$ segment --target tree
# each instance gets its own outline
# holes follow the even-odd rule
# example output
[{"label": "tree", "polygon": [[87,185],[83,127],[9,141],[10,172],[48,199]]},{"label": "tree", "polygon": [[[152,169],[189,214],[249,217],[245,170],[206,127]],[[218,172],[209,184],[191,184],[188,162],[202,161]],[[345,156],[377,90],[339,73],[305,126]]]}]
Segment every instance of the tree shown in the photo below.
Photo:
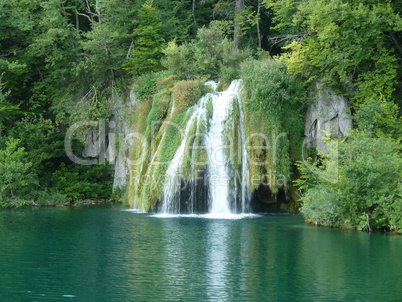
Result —
[{"label": "tree", "polygon": [[390,137],[396,140],[400,139],[402,136],[402,119],[399,107],[394,102],[383,99],[378,99],[372,98],[365,101],[366,102],[357,108],[354,118],[359,129],[371,134],[374,137]]},{"label": "tree", "polygon": [[29,67],[27,60],[26,50],[33,39],[34,26],[37,21],[37,16],[34,12],[39,10],[39,1],[35,0],[31,1],[24,0],[20,1],[8,1],[2,0],[0,3],[0,72],[3,82],[7,84],[7,89],[9,93],[7,98],[10,103],[16,105],[22,102],[20,100],[27,100],[31,97],[28,91],[31,87],[34,76]]},{"label": "tree", "polygon": [[129,58],[124,62],[123,66],[131,75],[135,77],[147,72],[153,71],[159,69],[161,66],[160,60],[162,56],[162,46],[163,40],[160,35],[161,24],[158,10],[153,5],[153,0],[147,0],[138,12],[138,19],[137,26],[133,32],[133,44],[131,49],[129,52]]},{"label": "tree", "polygon": [[7,124],[14,120],[20,113],[19,106],[17,105],[11,104],[11,103],[7,101],[6,97],[8,93],[3,93],[4,85],[5,84],[1,82],[1,75],[0,78],[0,138],[3,134],[3,131]]},{"label": "tree", "polygon": [[223,78],[229,81],[238,75],[239,66],[242,61],[251,56],[250,50],[242,50],[235,47],[233,42],[223,36],[223,32],[215,22],[211,22],[209,28],[204,27],[198,30],[197,37],[193,41],[179,45],[174,41],[169,42],[166,48],[164,49],[165,57],[162,62],[164,67],[168,69],[168,72],[183,79],[203,78]]},{"label": "tree", "polygon": [[131,33],[134,27],[135,11],[135,6],[131,1],[119,0],[97,1],[90,1],[91,5],[87,6],[85,14],[90,21],[91,28],[88,32],[83,33],[82,45],[84,52],[84,59],[82,62],[82,68],[85,69],[89,77],[88,81],[92,82],[96,77],[109,85],[113,84],[121,74],[121,64],[126,59],[131,43]]},{"label": "tree", "polygon": [[[159,13],[159,21],[163,21],[160,27],[159,33],[162,38],[166,41],[170,40],[175,39],[180,43],[187,41],[196,33],[195,26],[193,22],[192,7],[190,1],[172,0],[153,0],[153,6],[158,9]],[[202,21],[200,18],[201,10],[198,13],[198,24]],[[196,4],[195,10],[198,8],[198,3],[194,3]]]},{"label": "tree", "polygon": [[27,161],[26,158],[27,154],[23,148],[18,148],[19,140],[15,139],[9,139],[5,145],[5,149],[0,149],[0,203],[6,200],[23,198],[26,193],[28,188],[32,188],[37,182],[36,175],[30,170],[32,163]]},{"label": "tree", "polygon": [[244,8],[244,0],[236,0],[235,3],[235,10],[234,29],[234,43],[236,47],[239,47],[240,43],[240,38],[242,34],[241,23],[241,19],[240,21],[241,16],[240,13]]},{"label": "tree", "polygon": [[280,34],[274,42],[288,43],[285,48],[288,52],[281,57],[287,63],[289,71],[302,77],[306,83],[313,83],[317,78],[333,86],[343,87],[355,84],[357,90],[354,94],[354,99],[362,102],[369,97],[379,97],[383,96],[388,99],[392,96],[399,76],[398,72],[400,68],[400,55],[390,37],[390,33],[399,34],[402,30],[402,19],[393,9],[392,5],[388,2],[367,0],[352,1],[318,0],[307,1],[293,0],[269,1],[263,1],[275,14],[274,20],[276,24],[275,28]]}]

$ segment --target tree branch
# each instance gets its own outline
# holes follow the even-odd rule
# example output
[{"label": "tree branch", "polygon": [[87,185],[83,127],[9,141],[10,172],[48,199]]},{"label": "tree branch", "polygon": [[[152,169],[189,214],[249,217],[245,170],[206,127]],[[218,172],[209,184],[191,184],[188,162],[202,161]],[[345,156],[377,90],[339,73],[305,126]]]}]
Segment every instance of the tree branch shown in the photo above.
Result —
[{"label": "tree branch", "polygon": [[87,18],[88,18],[88,19],[91,23],[93,21],[91,17],[86,14],[80,13],[77,12],[77,15],[83,16]]},{"label": "tree branch", "polygon": [[12,55],[16,55],[17,54],[17,50],[14,50],[8,53],[5,53],[1,54],[0,52],[0,57],[8,57]]},{"label": "tree branch", "polygon": [[131,42],[131,43],[126,56],[126,59],[129,59],[131,56],[131,51],[134,46],[133,41],[132,39]]},{"label": "tree branch", "polygon": [[272,42],[273,42],[273,45],[275,45],[285,41],[294,40],[298,41],[300,42],[311,34],[315,32],[313,31],[309,31],[311,32],[301,34],[287,35],[283,35],[274,37],[267,39]]},{"label": "tree branch", "polygon": [[391,40],[392,40],[398,49],[400,53],[401,52],[402,54],[402,46],[395,34],[395,32],[391,32],[390,35]]}]

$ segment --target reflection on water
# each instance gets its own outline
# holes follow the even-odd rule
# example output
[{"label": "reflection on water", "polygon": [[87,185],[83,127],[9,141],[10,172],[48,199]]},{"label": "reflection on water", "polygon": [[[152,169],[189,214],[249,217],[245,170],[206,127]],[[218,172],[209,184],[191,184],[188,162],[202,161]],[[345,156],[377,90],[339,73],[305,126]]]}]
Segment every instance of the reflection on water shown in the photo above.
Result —
[{"label": "reflection on water", "polygon": [[228,301],[229,299],[230,289],[228,288],[227,275],[229,268],[230,256],[228,251],[230,239],[228,225],[223,222],[218,223],[211,223],[208,225],[206,250],[207,248],[207,256],[205,265],[206,267],[206,280],[207,278],[206,291],[209,299],[215,301]]},{"label": "reflection on water", "polygon": [[122,211],[118,208],[68,208],[62,209],[0,210],[0,301],[238,301],[399,301],[402,296],[402,263],[399,258],[402,247],[402,237],[335,230],[304,225],[302,217],[291,215],[277,215],[242,217],[230,217],[215,219],[205,216],[156,217],[152,215]]},{"label": "reflection on water", "polygon": [[[234,220],[248,218],[257,218],[262,216],[258,214],[246,213],[239,214],[229,213],[218,213],[196,214],[175,214],[163,213],[160,213],[156,214],[150,215],[150,217],[163,218],[191,218],[212,219],[225,219]],[[133,211],[136,212],[136,210]]]}]

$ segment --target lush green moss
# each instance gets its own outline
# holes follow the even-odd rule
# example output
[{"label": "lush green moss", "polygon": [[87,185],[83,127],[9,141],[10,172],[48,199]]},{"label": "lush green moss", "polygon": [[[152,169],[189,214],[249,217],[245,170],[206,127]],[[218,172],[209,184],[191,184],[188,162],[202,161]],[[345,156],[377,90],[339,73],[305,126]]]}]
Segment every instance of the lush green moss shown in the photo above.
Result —
[{"label": "lush green moss", "polygon": [[227,128],[226,134],[224,137],[224,144],[229,147],[226,149],[228,153],[229,159],[230,164],[234,171],[235,176],[237,175],[241,175],[242,161],[242,156],[241,135],[239,127],[234,127],[233,125],[240,125],[240,115],[239,108],[237,100],[233,100],[232,106],[231,106],[229,114],[230,118],[229,117],[228,121],[233,121],[233,124],[226,123],[226,130]]},{"label": "lush green moss", "polygon": [[163,129],[160,134],[161,140],[151,149],[149,151],[150,156],[146,159],[142,168],[141,178],[142,180],[137,188],[138,194],[138,205],[144,210],[150,210],[154,208],[157,201],[161,200],[165,176],[168,167],[182,139],[182,130],[185,125],[186,120],[188,117],[187,110],[179,110],[174,112],[170,122],[164,124]]},{"label": "lush green moss", "polygon": [[147,118],[147,128],[145,132],[145,137],[153,136],[157,133],[160,128],[162,124],[161,122],[166,118],[171,100],[170,96],[170,92],[167,90],[163,90],[155,94],[153,98],[152,106]]},{"label": "lush green moss", "polygon": [[188,108],[196,104],[201,97],[208,92],[210,92],[210,88],[203,83],[205,82],[198,80],[193,80],[189,81],[181,81],[176,83],[172,89],[172,96],[174,100],[177,109]]},{"label": "lush green moss", "polygon": [[[139,132],[144,134],[146,155],[142,162],[134,167],[131,172],[129,186],[132,191],[128,194],[129,201],[132,205],[134,198],[139,207],[144,210],[150,210],[154,208],[157,202],[161,199],[163,186],[167,169],[179,145],[183,138],[183,132],[192,112],[189,108],[196,104],[199,99],[210,90],[203,82],[196,80],[174,82],[175,77],[165,77],[155,84],[160,90],[154,92],[153,96],[146,96],[142,100],[134,115],[134,119],[142,120],[137,123],[136,128]],[[189,175],[190,171],[189,165],[191,162],[189,156],[193,158],[191,151],[195,140],[200,144],[201,136],[195,134],[205,132],[206,127],[194,119],[187,137],[191,138],[186,141],[186,151],[184,155],[186,164],[183,168],[183,175]],[[141,154],[145,153],[142,145],[138,144],[133,148],[131,157],[135,156],[138,160]],[[194,155],[194,159],[199,162],[206,162],[206,158],[205,151],[200,150]],[[148,105],[151,98],[152,97],[152,105]]]},{"label": "lush green moss", "polygon": [[273,194],[277,193],[280,187],[287,189],[291,179],[291,164],[300,157],[302,141],[303,126],[301,110],[306,103],[302,88],[294,77],[288,74],[284,65],[273,60],[266,59],[262,61],[250,60],[242,64],[241,73],[244,87],[242,91],[243,107],[245,119],[246,136],[248,140],[248,150],[250,161],[250,178],[251,189],[256,189],[261,182],[268,184]]}]

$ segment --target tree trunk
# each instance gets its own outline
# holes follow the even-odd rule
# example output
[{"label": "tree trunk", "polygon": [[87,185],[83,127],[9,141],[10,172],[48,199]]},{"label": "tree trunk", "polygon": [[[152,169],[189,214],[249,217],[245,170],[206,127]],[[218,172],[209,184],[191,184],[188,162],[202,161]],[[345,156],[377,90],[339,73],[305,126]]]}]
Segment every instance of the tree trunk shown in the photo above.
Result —
[{"label": "tree trunk", "polygon": [[402,46],[398,40],[394,32],[391,32],[390,35],[390,37],[393,42],[400,52],[402,53]]},{"label": "tree trunk", "polygon": [[256,24],[257,28],[258,46],[261,50],[262,42],[262,37],[260,29],[260,14],[261,6],[261,2],[262,1],[258,0],[257,17],[256,15],[257,20]]},{"label": "tree trunk", "polygon": [[196,0],[193,0],[192,4],[192,8],[193,20],[195,26],[197,26],[196,15]]},{"label": "tree trunk", "polygon": [[234,43],[236,47],[239,47],[240,39],[240,37],[242,33],[241,29],[239,12],[244,9],[244,0],[235,0],[235,9],[234,28]]},{"label": "tree trunk", "polygon": [[77,9],[76,12],[75,16],[76,20],[75,19],[76,23],[76,29],[78,33],[79,31],[79,26],[80,28],[79,21],[79,17]]},{"label": "tree trunk", "polygon": [[96,14],[98,18],[98,22],[101,23],[102,23],[101,13],[99,7],[99,1],[97,0],[95,3],[95,8]]}]

